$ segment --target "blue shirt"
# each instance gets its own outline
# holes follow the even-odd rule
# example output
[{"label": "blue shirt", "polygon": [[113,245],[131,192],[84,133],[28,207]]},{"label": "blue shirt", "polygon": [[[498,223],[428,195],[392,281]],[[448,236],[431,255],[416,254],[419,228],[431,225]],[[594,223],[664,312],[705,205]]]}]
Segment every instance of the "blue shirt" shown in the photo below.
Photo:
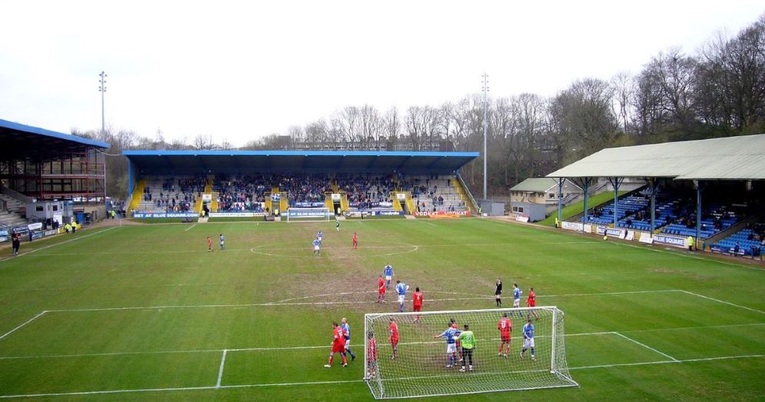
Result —
[{"label": "blue shirt", "polygon": [[384,268],[384,275],[387,276],[393,276],[393,270],[391,266],[390,265],[386,265]]},{"label": "blue shirt", "polygon": [[398,283],[396,286],[396,290],[399,296],[402,296],[406,294],[406,284],[402,283]]},{"label": "blue shirt", "polygon": [[515,287],[513,291],[513,296],[515,300],[520,300],[521,296],[521,292],[520,288]]},{"label": "blue shirt", "polygon": [[535,330],[533,324],[529,323],[527,323],[523,326],[522,330],[524,337],[530,339],[534,338],[534,332]]},{"label": "blue shirt", "polygon": [[461,332],[457,329],[452,327],[450,327],[444,331],[440,336],[445,338],[447,344],[455,344],[456,342],[455,338],[453,337],[459,336]]},{"label": "blue shirt", "polygon": [[320,246],[321,242],[317,239],[316,239],[312,242],[313,246]]},{"label": "blue shirt", "polygon": [[340,325],[343,332],[344,336],[346,340],[350,340],[351,336],[350,327],[348,323],[343,323]]}]

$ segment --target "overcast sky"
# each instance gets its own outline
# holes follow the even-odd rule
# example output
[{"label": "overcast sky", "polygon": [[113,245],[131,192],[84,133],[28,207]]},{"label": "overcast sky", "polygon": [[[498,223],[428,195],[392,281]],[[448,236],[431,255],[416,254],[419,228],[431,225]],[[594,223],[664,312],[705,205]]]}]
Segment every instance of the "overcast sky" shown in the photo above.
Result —
[{"label": "overcast sky", "polygon": [[271,1],[159,1],[2,0],[0,8],[0,119],[61,132],[100,130],[101,121],[100,71],[106,71],[105,113],[107,129],[135,131],[139,136],[155,138],[160,130],[166,140],[185,139],[189,144],[199,134],[240,146],[253,139],[325,118],[347,106],[373,105],[383,112],[396,105],[403,113],[408,106],[436,106],[482,92],[482,73],[488,73],[490,98],[507,97],[528,92],[550,97],[579,79],[591,77],[607,80],[619,72],[636,73],[654,56],[675,46],[691,54],[722,31],[729,36],[754,23],[765,10],[762,0],[522,1],[503,0]]}]

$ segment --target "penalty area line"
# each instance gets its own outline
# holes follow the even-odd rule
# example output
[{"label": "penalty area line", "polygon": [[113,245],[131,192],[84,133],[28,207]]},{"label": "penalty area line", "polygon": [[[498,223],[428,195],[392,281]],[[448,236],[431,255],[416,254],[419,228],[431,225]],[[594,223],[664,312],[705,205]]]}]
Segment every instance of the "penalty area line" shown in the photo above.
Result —
[{"label": "penalty area line", "polygon": [[241,384],[237,385],[204,386],[194,387],[180,387],[158,388],[110,390],[90,391],[83,391],[52,393],[21,394],[9,395],[0,395],[0,399],[34,398],[51,397],[74,396],[105,395],[139,393],[179,392],[231,389],[270,387],[310,386],[323,385],[331,385],[346,384],[364,382],[364,380],[338,380],[336,381],[294,382],[286,383]]},{"label": "penalty area line", "polygon": [[678,362],[679,360],[673,357],[654,348],[644,344],[638,341],[624,335],[618,332],[612,332],[616,335],[625,339],[641,346],[661,355],[670,359],[675,362]]},{"label": "penalty area line", "polygon": [[569,370],[586,370],[590,369],[613,368],[621,367],[642,366],[649,365],[670,364],[683,363],[704,362],[724,360],[746,359],[757,358],[763,358],[765,355],[759,354],[753,355],[746,355],[724,356],[705,358],[682,359],[642,362],[628,363],[606,364],[602,365],[580,366],[579,367],[573,366],[568,367]]},{"label": "penalty area line", "polygon": [[684,290],[680,290],[684,293],[701,298],[735,307],[762,314],[765,314],[765,311],[759,310],[752,308],[736,304],[707,296]]},{"label": "penalty area line", "polygon": [[9,331],[1,336],[0,335],[0,340],[4,339],[5,338],[16,331],[27,325],[48,312],[49,311],[44,311],[36,315],[27,321]]},{"label": "penalty area line", "polygon": [[228,351],[228,349],[224,349],[223,351],[221,360],[219,368],[218,376],[216,384],[216,388],[220,388],[222,380],[223,374],[226,358]]}]

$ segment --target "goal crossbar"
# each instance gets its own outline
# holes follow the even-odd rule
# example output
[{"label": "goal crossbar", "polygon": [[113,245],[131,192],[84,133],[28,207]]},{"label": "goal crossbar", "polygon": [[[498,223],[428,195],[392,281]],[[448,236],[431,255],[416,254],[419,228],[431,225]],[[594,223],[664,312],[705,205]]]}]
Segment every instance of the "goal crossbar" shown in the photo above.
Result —
[{"label": "goal crossbar", "polygon": [[[579,386],[570,376],[566,360],[565,343],[564,312],[555,306],[476,310],[454,310],[419,312],[365,314],[365,334],[372,334],[377,344],[377,359],[371,357],[368,342],[365,353],[365,379],[375,399],[406,398]],[[448,342],[453,332],[441,337],[453,323],[457,324],[458,330],[464,331],[466,323],[474,338],[474,348],[468,351],[457,347],[456,342]],[[512,330],[509,342],[503,342],[499,323],[505,314],[510,321]],[[534,345],[525,344],[522,328],[526,324],[534,325]],[[391,320],[395,321],[399,334],[395,352],[390,336]]]}]

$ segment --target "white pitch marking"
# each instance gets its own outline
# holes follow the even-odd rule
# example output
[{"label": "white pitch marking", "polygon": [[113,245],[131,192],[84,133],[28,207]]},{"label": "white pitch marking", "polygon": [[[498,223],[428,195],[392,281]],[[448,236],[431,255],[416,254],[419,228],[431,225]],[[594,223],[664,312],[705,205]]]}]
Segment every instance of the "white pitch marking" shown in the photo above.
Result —
[{"label": "white pitch marking", "polygon": [[[211,386],[189,387],[158,388],[150,389],[132,389],[97,391],[89,391],[57,393],[22,394],[10,395],[0,395],[0,399],[36,398],[47,397],[74,396],[100,395],[138,393],[161,392],[181,392],[223,389],[257,388],[272,387],[282,387],[328,385],[345,384],[364,382],[361,380],[343,380],[337,381],[297,382],[231,385],[216,387]],[[632,363],[597,365],[573,367],[569,367],[569,370],[582,370],[636,366],[646,365],[673,364],[689,362],[711,361],[722,360],[756,358],[763,358],[765,355],[752,355],[724,356],[718,357],[694,359]]]},{"label": "white pitch marking", "polygon": [[228,349],[224,349],[223,352],[219,368],[218,376],[216,384],[216,388],[220,388],[225,364],[226,357],[228,352]]},{"label": "white pitch marking", "polygon": [[188,231],[195,227],[197,224],[198,223],[194,223],[194,224],[185,229],[184,232]]},{"label": "white pitch marking", "polygon": [[675,362],[679,362],[679,360],[673,357],[654,348],[644,344],[638,341],[624,335],[618,332],[613,332],[614,334],[648,349],[668,358]]},{"label": "white pitch marking", "polygon": [[682,292],[698,297],[713,301],[735,307],[755,312],[762,314],[765,314],[765,311],[754,309],[749,307],[743,306],[729,302],[706,296],[689,291],[681,290]]},{"label": "white pitch marking", "polygon": [[113,390],[52,393],[25,394],[11,395],[0,395],[0,399],[33,398],[49,397],[72,396],[101,395],[136,393],[165,392],[181,392],[223,389],[252,388],[265,387],[311,386],[320,385],[329,385],[364,382],[361,380],[342,380],[340,381],[327,381],[305,382],[281,383],[251,384],[222,386],[218,388],[213,386],[185,387],[158,388]]},{"label": "white pitch marking", "polygon": [[[84,235],[57,243],[42,247],[31,250],[26,252],[22,252],[19,256],[23,256],[25,255],[34,253],[45,250],[65,244],[83,239],[94,236],[113,229],[118,228],[118,226],[113,226],[108,228]],[[0,261],[8,260],[7,259],[0,259]]]},{"label": "white pitch marking", "polygon": [[9,331],[1,336],[0,335],[0,340],[4,339],[4,338],[23,327],[40,317],[48,312],[49,311],[44,311],[36,315],[27,321]]}]

